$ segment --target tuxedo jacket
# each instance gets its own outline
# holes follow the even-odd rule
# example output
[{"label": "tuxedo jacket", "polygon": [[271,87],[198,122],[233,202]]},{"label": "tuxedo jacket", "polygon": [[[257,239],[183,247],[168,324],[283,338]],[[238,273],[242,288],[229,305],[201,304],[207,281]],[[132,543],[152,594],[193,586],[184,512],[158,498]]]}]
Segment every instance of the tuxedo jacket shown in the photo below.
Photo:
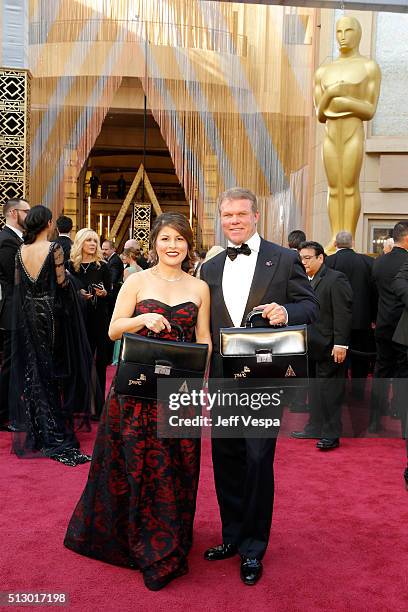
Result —
[{"label": "tuxedo jacket", "polygon": [[8,330],[12,330],[12,301],[14,284],[15,268],[15,259],[18,249],[23,242],[13,230],[5,226],[0,232],[0,285],[1,289],[0,310],[0,328]]},{"label": "tuxedo jacket", "polygon": [[403,265],[397,274],[393,282],[392,288],[395,294],[402,302],[404,306],[401,317],[397,325],[393,338],[395,342],[408,346],[408,260]]},{"label": "tuxedo jacket", "polygon": [[319,316],[315,322],[308,326],[308,348],[309,358],[320,363],[331,358],[331,351],[335,344],[345,346],[349,345],[352,326],[352,312],[353,294],[351,286],[345,274],[326,267],[322,265],[317,276],[310,282],[319,301],[320,309]]},{"label": "tuxedo jacket", "polygon": [[[305,273],[297,252],[291,250],[262,239],[252,282],[241,325],[245,324],[246,317],[251,310],[258,305],[275,302],[285,307],[288,313],[288,324],[292,325],[312,323],[317,317],[319,310],[318,301]],[[222,285],[223,272],[227,253],[224,251],[201,266],[200,277],[209,285],[211,296],[211,326],[213,341],[213,353],[212,376],[221,376],[219,329],[225,327],[234,327],[224,300]]]},{"label": "tuxedo jacket", "polygon": [[373,262],[373,276],[378,292],[378,310],[375,333],[375,337],[391,340],[403,310],[404,306],[403,302],[399,296],[394,292],[394,287],[393,283],[396,276],[402,267],[408,260],[408,251],[399,247],[394,247],[391,252],[381,256]]},{"label": "tuxedo jacket", "polygon": [[120,257],[114,252],[107,262],[111,275],[112,283],[114,291],[123,280],[123,276],[124,268],[123,263]]},{"label": "tuxedo jacket", "polygon": [[352,319],[352,330],[366,330],[371,328],[371,323],[375,321],[377,312],[377,295],[375,286],[372,275],[372,270],[374,259],[366,255],[356,253],[352,248],[344,248],[329,256],[325,260],[325,265],[346,275],[353,291]]},{"label": "tuxedo jacket", "polygon": [[58,236],[55,241],[57,243],[62,247],[64,255],[64,264],[66,265],[70,258],[71,246],[72,248],[73,241],[67,236]]}]

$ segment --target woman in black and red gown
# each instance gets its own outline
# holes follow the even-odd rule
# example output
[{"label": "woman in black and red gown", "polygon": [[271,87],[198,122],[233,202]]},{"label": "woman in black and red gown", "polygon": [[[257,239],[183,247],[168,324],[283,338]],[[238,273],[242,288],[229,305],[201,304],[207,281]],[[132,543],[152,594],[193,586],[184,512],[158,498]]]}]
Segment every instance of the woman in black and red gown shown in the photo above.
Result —
[{"label": "woman in black and red gown", "polygon": [[[112,387],[100,421],[88,482],[71,519],[64,542],[67,547],[79,553],[114,564],[141,569],[146,587],[156,591],[188,571],[187,556],[192,544],[192,534],[199,474],[200,452],[200,441],[196,439],[157,439],[157,403],[117,395]],[[176,339],[174,325],[182,326],[186,341],[192,341],[194,335],[197,342],[211,345],[209,323],[209,290],[205,283],[191,276],[185,271],[190,267],[193,237],[187,219],[179,213],[165,213],[157,218],[151,233],[151,245],[155,263],[154,267],[130,276],[119,293],[109,330],[110,339],[116,340],[125,332],[135,332],[146,335],[150,329],[168,339]]]}]

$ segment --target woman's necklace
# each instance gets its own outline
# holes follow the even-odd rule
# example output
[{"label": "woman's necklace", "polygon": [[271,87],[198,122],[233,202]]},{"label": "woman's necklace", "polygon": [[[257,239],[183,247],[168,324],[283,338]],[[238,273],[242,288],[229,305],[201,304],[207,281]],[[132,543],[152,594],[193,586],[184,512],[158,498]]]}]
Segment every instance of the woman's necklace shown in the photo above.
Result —
[{"label": "woman's necklace", "polygon": [[153,274],[159,278],[168,282],[175,282],[179,281],[183,278],[184,274],[182,273],[179,277],[173,278],[170,279],[160,275],[159,272],[151,270],[152,274]]},{"label": "woman's necklace", "polygon": [[80,266],[81,266],[85,274],[86,273],[87,273],[89,266],[94,262],[90,262],[86,264],[85,264],[81,262]]}]

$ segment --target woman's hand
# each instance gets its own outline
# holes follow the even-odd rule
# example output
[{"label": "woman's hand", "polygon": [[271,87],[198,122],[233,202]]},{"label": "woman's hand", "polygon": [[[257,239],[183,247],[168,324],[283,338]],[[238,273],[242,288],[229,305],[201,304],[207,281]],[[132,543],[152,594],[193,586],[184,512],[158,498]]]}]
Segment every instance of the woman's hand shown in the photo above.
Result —
[{"label": "woman's hand", "polygon": [[88,300],[92,298],[93,297],[91,293],[89,293],[84,289],[80,289],[80,293],[82,297],[86,300]]},{"label": "woman's hand", "polygon": [[162,315],[155,313],[146,313],[138,317],[143,317],[142,321],[143,321],[145,327],[156,333],[160,333],[162,331],[166,329],[170,332],[171,330],[171,326],[168,320]]},{"label": "woman's hand", "polygon": [[102,288],[95,287],[95,293],[97,297],[105,297],[107,296],[107,292],[105,288],[101,289]]}]

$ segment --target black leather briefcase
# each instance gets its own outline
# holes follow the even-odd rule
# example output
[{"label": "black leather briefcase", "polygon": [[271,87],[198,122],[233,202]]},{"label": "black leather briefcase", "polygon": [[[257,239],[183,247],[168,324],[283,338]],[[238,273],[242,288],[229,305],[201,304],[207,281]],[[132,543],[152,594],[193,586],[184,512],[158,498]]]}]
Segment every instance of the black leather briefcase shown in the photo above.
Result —
[{"label": "black leather briefcase", "polygon": [[304,385],[308,376],[307,353],[307,325],[275,327],[266,327],[260,311],[254,310],[249,313],[246,322],[246,327],[238,328],[220,328],[220,352],[222,356],[224,378],[228,387],[228,378],[236,383],[242,381],[243,386],[253,383],[259,388],[269,388],[278,379],[285,379],[290,386]]},{"label": "black leather briefcase", "polygon": [[131,333],[125,333],[122,338],[115,383],[115,390],[118,394],[140,398],[157,400],[157,381],[161,378],[169,380],[171,378],[196,381],[196,386],[200,387],[204,376],[208,351],[208,345],[189,342],[185,342],[182,327],[172,323],[172,327],[178,331],[178,340],[167,340],[156,337],[142,335]]}]

